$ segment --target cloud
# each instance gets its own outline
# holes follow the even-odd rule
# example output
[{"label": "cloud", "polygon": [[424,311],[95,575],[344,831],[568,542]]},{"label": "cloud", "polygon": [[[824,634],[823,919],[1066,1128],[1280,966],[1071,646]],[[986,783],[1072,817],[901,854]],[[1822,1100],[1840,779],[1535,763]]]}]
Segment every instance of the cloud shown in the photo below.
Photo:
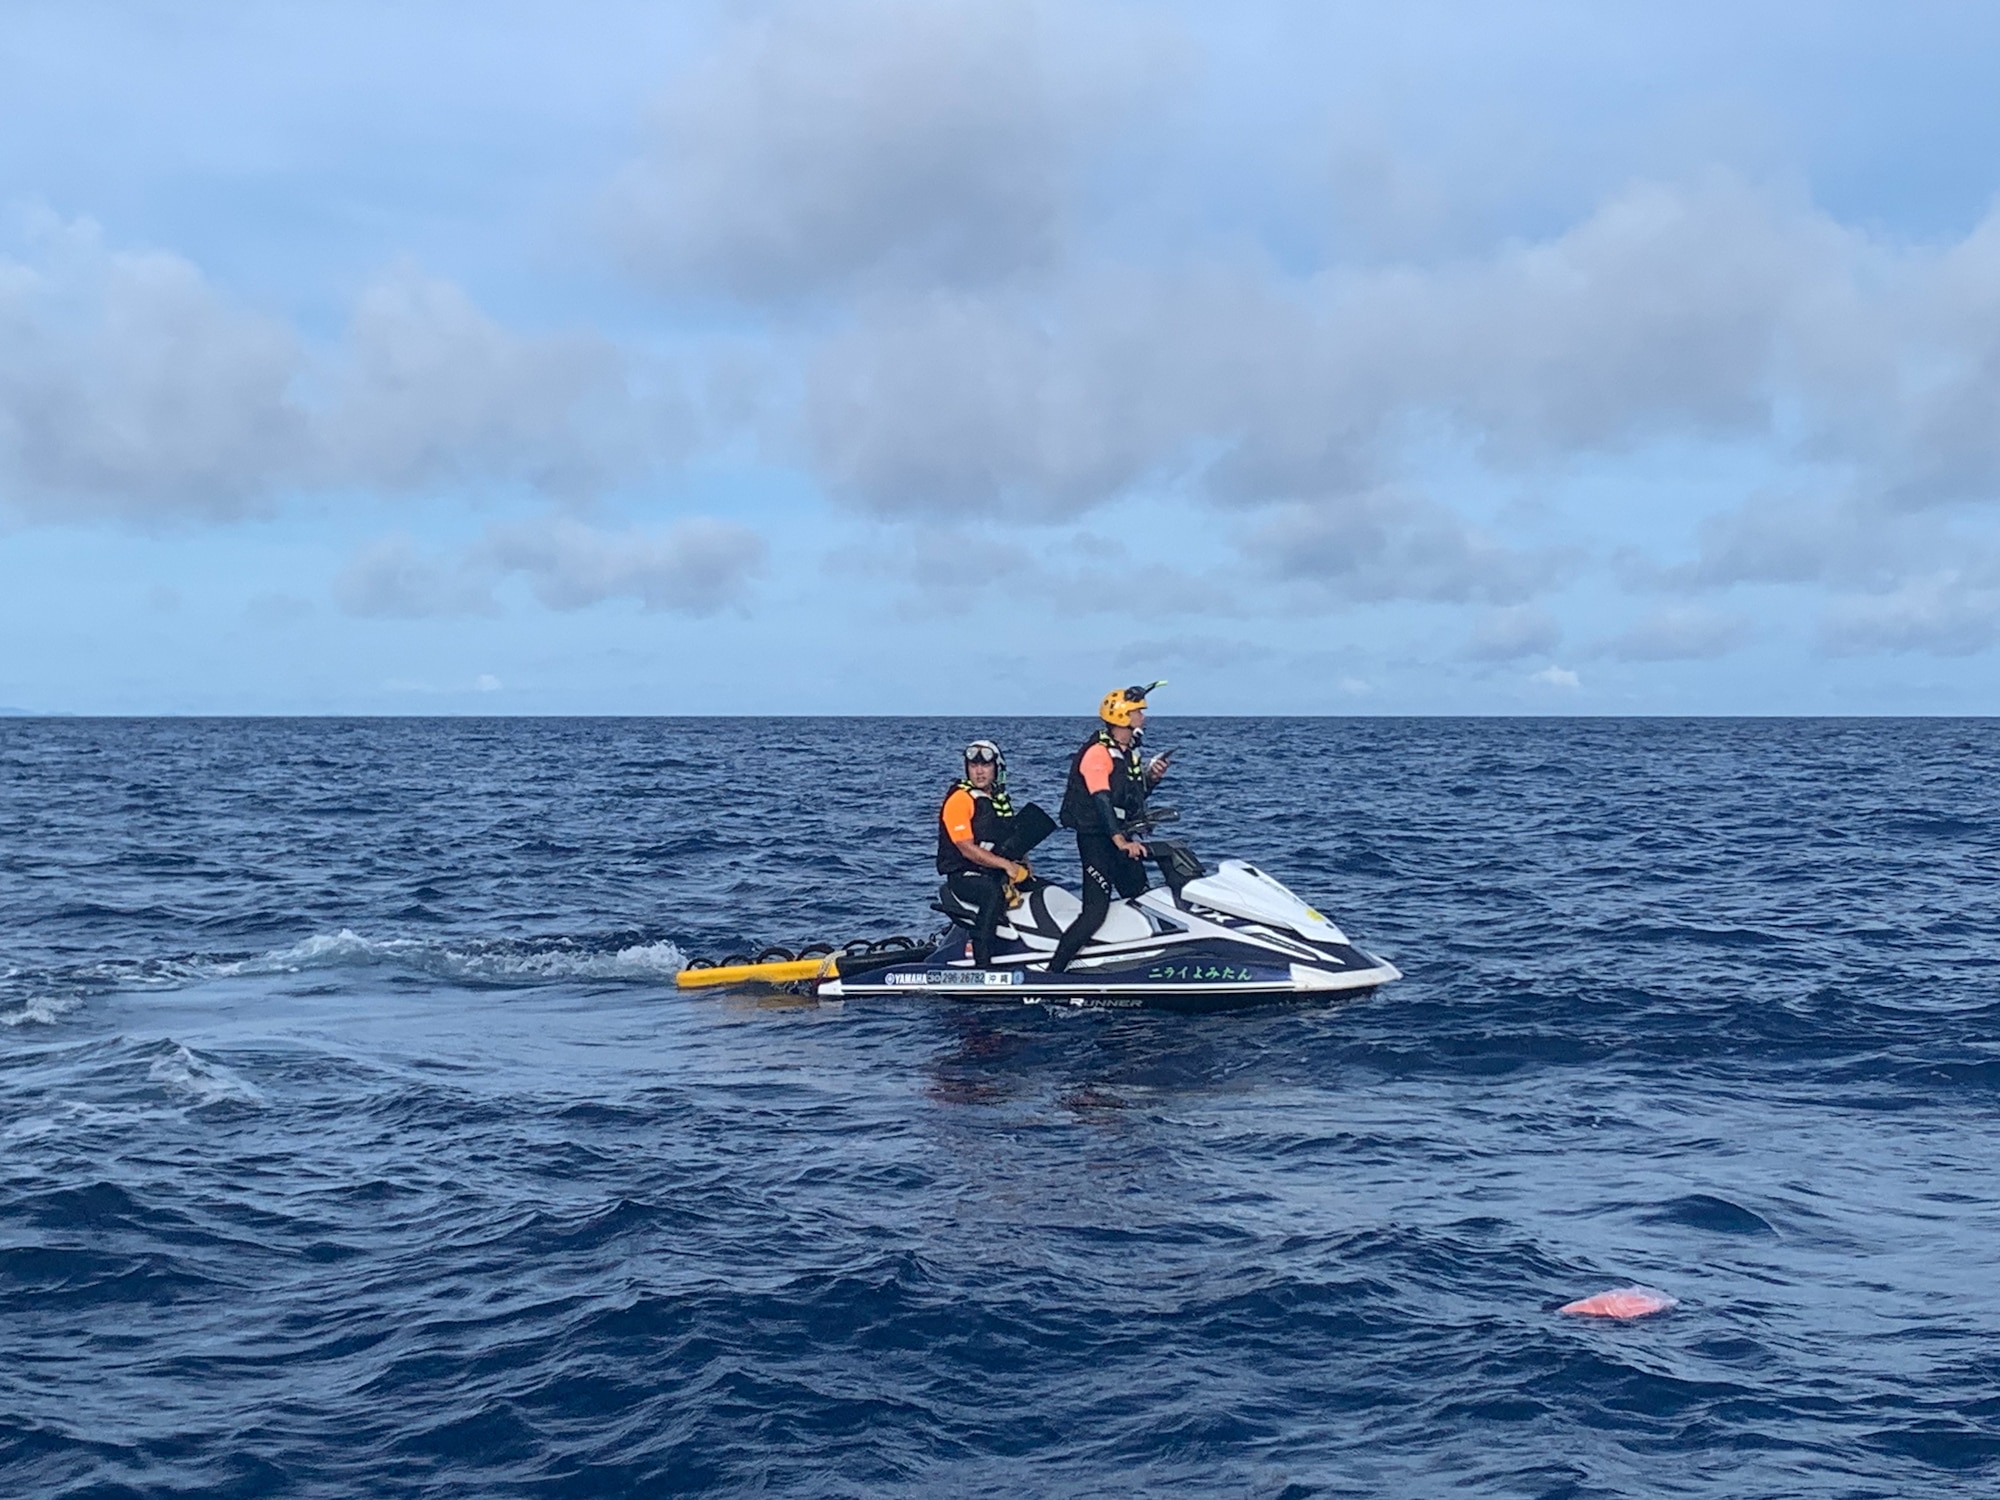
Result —
[{"label": "cloud", "polygon": [[229,303],[183,258],[160,252],[111,252],[92,225],[36,224],[39,258],[32,263],[0,259],[0,508],[28,520],[90,517],[147,520],[170,516],[225,522],[266,508],[274,486],[295,473],[309,424],[290,392],[305,363],[301,343],[287,326]]},{"label": "cloud", "polygon": [[817,348],[808,367],[804,435],[811,466],[838,499],[878,517],[907,518],[974,512],[1046,522],[1065,521],[1125,494],[1143,478],[1166,469],[1205,434],[1198,407],[1171,371],[1192,352],[1177,347],[1174,327],[1152,324],[1152,311],[1127,291],[1124,312],[1102,303],[1044,322],[1026,303],[949,293],[872,301],[860,309],[850,326]]},{"label": "cloud", "polygon": [[1150,26],[1116,7],[1077,8],[1032,0],[796,0],[758,7],[660,100],[647,150],[621,174],[612,194],[613,242],[638,276],[664,289],[783,303],[884,280],[913,285],[982,284],[1046,265],[1058,255],[1079,152],[1129,89],[1128,76],[1148,72]]},{"label": "cloud", "polygon": [[1202,259],[1178,269],[1082,263],[1045,288],[886,291],[857,303],[851,321],[819,346],[811,367],[806,437],[817,468],[840,496],[880,515],[993,504],[1033,518],[1072,514],[1166,475],[1186,474],[1207,497],[1232,506],[1314,500],[1399,480],[1429,436],[1455,432],[1494,465],[1540,463],[1686,432],[1725,438],[1768,431],[1788,326],[1832,300],[1849,237],[1825,220],[1780,208],[1741,183],[1721,179],[1684,186],[1636,185],[1564,235],[1457,265],[1331,270],[1300,278],[1253,259]]},{"label": "cloud", "polygon": [[[1721,590],[1750,584],[1813,588],[1829,594],[1815,635],[1821,652],[1835,656],[1905,653],[1962,656],[1986,650],[2000,639],[2000,548],[1992,516],[1930,507],[1911,511],[1880,493],[1828,501],[1763,494],[1701,524],[1697,554],[1691,562],[1663,569],[1638,563],[1627,568],[1634,581],[1682,591]],[[1749,624],[1741,618],[1686,607],[1661,611],[1658,628],[1641,627],[1611,645],[1612,654],[1641,659],[1720,654],[1746,638]]]},{"label": "cloud", "polygon": [[768,546],[760,534],[733,522],[695,517],[661,529],[602,530],[568,517],[490,526],[483,538],[454,556],[426,554],[406,536],[377,540],[350,559],[335,584],[335,596],[343,611],[357,616],[407,618],[496,614],[495,586],[509,574],[524,577],[543,606],[566,613],[620,598],[636,600],[647,610],[705,616],[743,602],[767,559]]},{"label": "cloud", "polygon": [[768,545],[758,533],[736,523],[706,518],[689,519],[662,530],[603,531],[564,517],[493,528],[480,552],[497,568],[526,575],[540,601],[553,610],[577,610],[614,598],[633,598],[647,610],[709,615],[741,602],[768,558]]},{"label": "cloud", "polygon": [[393,535],[368,545],[348,561],[333,585],[336,602],[345,613],[359,617],[411,619],[450,616],[498,614],[490,574],[474,565],[424,553],[410,537]]},{"label": "cloud", "polygon": [[1529,681],[1538,686],[1564,692],[1579,690],[1581,686],[1580,677],[1575,671],[1552,664],[1530,675]]},{"label": "cloud", "polygon": [[622,353],[600,337],[579,334],[528,337],[507,330],[480,311],[460,288],[405,265],[376,280],[360,296],[345,341],[322,377],[327,392],[314,429],[316,468],[325,482],[400,492],[432,490],[478,480],[514,480],[565,497],[589,493],[641,465],[645,447]]},{"label": "cloud", "polygon": [[[1694,560],[1666,568],[1627,558],[1627,582],[1679,591],[1717,591],[1752,585],[1812,588],[1827,597],[1815,637],[1823,654],[1842,656],[1911,652],[1957,657],[1985,650],[2000,638],[1994,622],[2000,607],[2000,541],[1993,516],[1962,508],[1908,510],[1882,494],[1826,500],[1763,494],[1702,523]],[[1691,607],[1669,608],[1609,645],[1611,654],[1636,660],[1723,654],[1749,636],[1748,620]]]},{"label": "cloud", "polygon": [[311,349],[287,324],[233,303],[189,261],[166,252],[110,250],[92,224],[36,220],[30,260],[0,259],[0,515],[25,521],[228,522],[271,512],[288,496],[311,491],[427,492],[477,482],[525,486],[568,498],[639,470],[660,451],[664,413],[634,398],[624,357],[602,339],[586,336],[524,337],[491,321],[456,286],[398,268],[362,292],[343,342],[330,349]]},{"label": "cloud", "polygon": [[1172,664],[1207,670],[1224,671],[1271,659],[1277,652],[1259,643],[1222,637],[1196,636],[1174,636],[1134,641],[1119,650],[1113,658],[1112,666],[1143,671],[1162,664]]},{"label": "cloud", "polygon": [[[1646,586],[1698,591],[1751,583],[1835,583],[1878,593],[1941,566],[1960,542],[1945,508],[2000,501],[2000,212],[1955,245],[1903,246],[1843,224],[1801,200],[1724,173],[1629,185],[1563,232],[1444,262],[1338,266],[1302,273],[1208,245],[1142,265],[1077,255],[1025,283],[872,288],[812,351],[801,437],[806,458],[837,500],[866,514],[905,521],[969,513],[1055,526],[1127,497],[1172,493],[1236,514],[1244,555],[1281,579],[1318,579],[1336,596],[1522,604],[1577,575],[1586,557],[1483,534],[1442,501],[1426,470],[1446,451],[1511,484],[1662,444],[1709,444],[1789,467],[1838,500],[1768,493],[1702,525],[1697,560],[1673,568],[1645,560],[1624,570]],[[1698,639],[1686,620],[1620,641],[1619,652],[1700,653],[1726,648],[1725,631]]]},{"label": "cloud", "polygon": [[1919,505],[2000,498],[2000,333],[2000,208],[1995,208],[1965,239],[1938,252],[1906,255],[1896,267],[1893,302],[1876,337],[1888,346],[1875,355],[1881,368],[1862,390],[1878,400],[1875,422],[1856,421],[1859,431],[1881,436],[1891,456],[1885,492],[1898,503]]},{"label": "cloud", "polygon": [[1244,540],[1245,553],[1272,576],[1309,585],[1330,601],[1370,601],[1403,598],[1448,602],[1520,603],[1554,584],[1571,572],[1571,559],[1559,551],[1514,549],[1467,525],[1445,507],[1394,489],[1285,506]]},{"label": "cloud", "polygon": [[1183,619],[1194,616],[1242,616],[1256,611],[1254,581],[1226,565],[1199,571],[1140,557],[1118,534],[1080,528],[1024,536],[1005,529],[975,523],[955,524],[918,520],[906,525],[884,528],[858,544],[827,555],[822,566],[846,582],[863,576],[908,589],[898,608],[911,615],[927,618],[977,602],[997,601],[1009,608],[1040,606],[1065,614],[1129,614],[1137,606],[1156,619]]},{"label": "cloud", "polygon": [[871,290],[843,325],[813,346],[801,435],[806,459],[836,499],[865,514],[904,521],[972,513],[1052,526],[1128,497],[1167,492],[1233,512],[1244,556],[1271,576],[1316,584],[1323,599],[1523,603],[1576,576],[1585,560],[1574,551],[1485,534],[1432,495],[1423,474],[1440,448],[1463,450],[1488,473],[1530,475],[1668,438],[1787,442],[1779,412],[1810,372],[1838,371],[1841,340],[1812,328],[1815,317],[1851,310],[1861,273],[1855,237],[1827,219],[1726,177],[1630,187],[1566,233],[1450,264],[1372,266],[1290,275],[1251,256],[1147,267],[1083,261],[1027,285]]},{"label": "cloud", "polygon": [[1505,247],[1485,262],[1424,276],[1388,274],[1384,285],[1400,290],[1397,306],[1417,338],[1406,399],[1424,400],[1427,388],[1436,390],[1457,421],[1506,459],[1617,449],[1664,433],[1724,437],[1770,433],[1779,384],[1802,361],[1793,344],[1852,289],[1854,237],[1835,223],[1729,176],[1712,176],[1681,184],[1636,183],[1615,195],[1574,228],[1541,243]]},{"label": "cloud", "polygon": [[1907,514],[1876,500],[1853,496],[1831,499],[1785,493],[1759,493],[1727,511],[1704,518],[1698,525],[1696,555],[1690,562],[1666,566],[1628,552],[1620,570],[1633,587],[1693,592],[1724,589],[1743,584],[1839,583],[1875,588],[1888,587],[1902,574],[1962,545],[1945,520],[1934,514]]},{"label": "cloud", "polygon": [[[922,615],[986,598],[1013,605],[1041,604],[1067,614],[1128,613],[1137,605],[1163,625],[1206,618],[1295,617],[1390,599],[1511,604],[1562,582],[1576,564],[1568,551],[1507,547],[1421,497],[1384,492],[1274,509],[1233,548],[1216,540],[1213,526],[1178,538],[1157,509],[1140,504],[1083,524],[1027,532],[977,521],[957,524],[920,517],[878,530],[867,542],[828,556],[825,566],[847,579],[864,575],[909,588],[908,610]],[[1157,640],[1209,651],[1219,637],[1168,635]],[[1137,550],[1146,545],[1166,546],[1172,560],[1158,561]]]},{"label": "cloud", "polygon": [[1528,605],[1513,605],[1486,610],[1477,622],[1462,654],[1468,659],[1485,662],[1507,662],[1531,655],[1544,655],[1555,648],[1562,639],[1562,627],[1543,610]]},{"label": "cloud", "polygon": [[1875,597],[1851,596],[1833,601],[1821,621],[1819,643],[1824,653],[1835,656],[1917,653],[1948,657],[1963,656],[1985,651],[2000,640],[2000,581],[1989,567],[1978,577],[1953,568],[1906,581],[1891,592]]},{"label": "cloud", "polygon": [[1750,637],[1750,621],[1739,615],[1725,614],[1697,607],[1675,606],[1657,610],[1606,644],[1605,651],[1614,658],[1635,663],[1719,658],[1738,648]]},{"label": "cloud", "polygon": [[[1509,186],[1474,226],[1433,233],[1440,215],[1464,221],[1467,173],[1417,171],[1422,135],[1316,79],[1311,121],[1293,99],[1248,101],[1243,80],[1285,72],[1257,47],[1190,77],[1167,20],[1147,8],[1016,0],[797,0],[730,7],[727,35],[664,93],[645,146],[615,188],[607,228],[626,264],[653,292],[730,299],[734,364],[705,371],[715,440],[755,427],[762,460],[803,466],[841,509],[912,533],[1034,526],[985,553],[1004,589],[1067,602],[1094,592],[1054,551],[1095,529],[1118,502],[1202,505],[1223,542],[1211,573],[1158,575],[1189,609],[1337,606],[1396,598],[1486,607],[1464,649],[1474,660],[1518,661],[1561,641],[1534,604],[1594,564],[1590,552],[1473,521],[1456,496],[1542,486],[1607,455],[1720,451],[1788,472],[1789,487],[1703,524],[1692,561],[1647,570],[1652,585],[1689,593],[1770,584],[1843,590],[1821,634],[1830,650],[1928,628],[1934,641],[1974,639],[1978,588],[1938,583],[2000,483],[2000,211],[1953,241],[1908,242],[1818,209],[1798,191],[1719,171],[1626,181],[1592,201]],[[233,296],[174,255],[107,248],[88,226],[49,226],[18,260],[0,260],[0,513],[29,520],[226,521],[270,511],[298,492],[412,496],[466,488],[530,488],[573,501],[670,459],[685,412],[650,390],[664,366],[606,336],[511,329],[450,282],[398,266],[361,292],[344,335],[323,343]],[[462,612],[511,575],[560,608],[617,596],[657,608],[710,608],[685,538],[556,529],[493,535],[481,560],[388,549],[353,561],[340,597],[373,612]],[[1608,643],[1634,659],[1716,648],[1687,614]],[[718,598],[738,599],[756,563],[733,553],[713,568]],[[1552,525],[1620,527],[1628,504],[1683,505],[1591,497],[1604,511]],[[676,327],[675,371],[709,358],[708,333]],[[1320,232],[1374,203],[1375,231]],[[1193,86],[1157,91],[1143,131],[1121,134],[1162,78]]]}]

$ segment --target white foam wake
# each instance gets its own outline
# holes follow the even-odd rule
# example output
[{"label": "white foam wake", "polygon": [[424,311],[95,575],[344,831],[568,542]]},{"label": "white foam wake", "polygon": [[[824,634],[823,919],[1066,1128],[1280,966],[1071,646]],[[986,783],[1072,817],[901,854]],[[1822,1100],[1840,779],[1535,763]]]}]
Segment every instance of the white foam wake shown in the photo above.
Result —
[{"label": "white foam wake", "polygon": [[567,940],[537,947],[514,943],[471,944],[454,948],[409,938],[369,938],[345,928],[336,934],[315,936],[255,958],[218,965],[214,971],[221,977],[297,973],[309,970],[354,967],[394,967],[449,979],[498,984],[551,982],[572,979],[656,980],[671,977],[686,966],[685,954],[670,941],[630,946],[613,951],[593,950]]},{"label": "white foam wake", "polygon": [[225,1102],[261,1105],[265,1098],[260,1090],[222,1065],[202,1057],[181,1044],[173,1043],[171,1051],[156,1059],[149,1070],[149,1079],[174,1091],[190,1095],[201,1105]]},{"label": "white foam wake", "polygon": [[0,1026],[15,1027],[27,1024],[54,1025],[66,1014],[76,1009],[81,1002],[75,999],[50,996],[30,998],[18,1009],[0,1013]]},{"label": "white foam wake", "polygon": [[0,1140],[12,1142],[73,1133],[81,1129],[102,1130],[128,1130],[154,1122],[184,1121],[186,1105],[135,1107],[124,1105],[101,1105],[84,1100],[59,1099],[50,1101],[51,1113],[22,1116],[0,1130]]}]

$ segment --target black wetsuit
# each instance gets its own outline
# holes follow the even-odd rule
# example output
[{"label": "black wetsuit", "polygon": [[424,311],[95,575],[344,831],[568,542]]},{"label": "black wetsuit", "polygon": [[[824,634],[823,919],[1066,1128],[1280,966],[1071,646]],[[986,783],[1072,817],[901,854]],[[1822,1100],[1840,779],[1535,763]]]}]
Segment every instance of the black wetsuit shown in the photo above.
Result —
[{"label": "black wetsuit", "polygon": [[[1129,747],[1121,748],[1101,729],[1073,755],[1060,818],[1062,825],[1075,828],[1082,871],[1081,890],[1082,910],[1062,935],[1047,968],[1049,973],[1062,973],[1100,927],[1114,898],[1129,899],[1143,893],[1150,886],[1145,862],[1118,849],[1112,838],[1141,815],[1150,786],[1141,764],[1137,736]],[[1112,766],[1109,790],[1092,794],[1083,779],[1082,764],[1090,749],[1101,744],[1109,751]]]}]

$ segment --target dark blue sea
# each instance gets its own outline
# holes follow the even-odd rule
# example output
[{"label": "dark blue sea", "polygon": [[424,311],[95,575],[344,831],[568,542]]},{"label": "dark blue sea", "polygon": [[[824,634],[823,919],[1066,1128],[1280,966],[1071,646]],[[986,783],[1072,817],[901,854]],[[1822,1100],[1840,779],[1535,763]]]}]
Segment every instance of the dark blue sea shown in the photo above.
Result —
[{"label": "dark blue sea", "polygon": [[[25,1496],[1911,1496],[2000,1494],[2000,724],[1982,721],[1158,720],[1151,742],[1179,746],[1171,793],[1199,852],[1252,857],[1408,974],[1367,999],[1209,1017],[675,990],[683,957],[932,930],[931,819],[965,738],[992,732],[1009,747],[1014,791],[1050,803],[1082,720],[0,720],[0,1493]],[[1611,1324],[1557,1313],[1565,1301],[1636,1281],[1681,1299],[1656,1318]]]}]

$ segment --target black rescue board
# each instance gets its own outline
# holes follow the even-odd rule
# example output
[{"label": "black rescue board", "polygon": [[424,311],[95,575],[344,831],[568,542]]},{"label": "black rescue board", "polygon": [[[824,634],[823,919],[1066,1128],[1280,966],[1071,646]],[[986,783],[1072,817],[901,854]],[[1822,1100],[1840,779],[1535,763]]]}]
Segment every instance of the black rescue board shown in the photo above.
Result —
[{"label": "black rescue board", "polygon": [[1019,861],[1056,830],[1057,824],[1039,804],[1031,803],[1015,814],[1005,835],[995,841],[993,852],[1007,859]]}]

